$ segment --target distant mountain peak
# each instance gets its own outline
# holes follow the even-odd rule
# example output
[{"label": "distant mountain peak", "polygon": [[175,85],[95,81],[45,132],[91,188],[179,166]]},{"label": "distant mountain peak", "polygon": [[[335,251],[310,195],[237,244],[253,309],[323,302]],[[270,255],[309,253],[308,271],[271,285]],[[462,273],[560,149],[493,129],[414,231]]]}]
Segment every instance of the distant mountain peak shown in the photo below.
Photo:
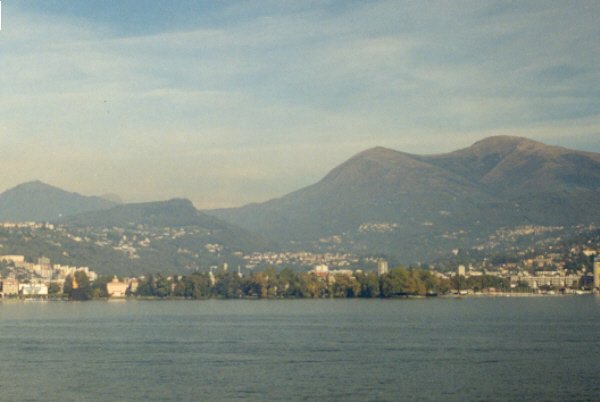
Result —
[{"label": "distant mountain peak", "polygon": [[455,152],[468,151],[479,153],[486,153],[491,152],[495,153],[506,154],[516,150],[549,150],[554,148],[550,146],[540,142],[523,137],[504,135],[499,135],[486,138],[476,142],[469,147]]},{"label": "distant mountain peak", "polygon": [[162,203],[175,205],[189,207],[196,209],[195,208],[191,200],[190,200],[186,198],[173,198],[165,201],[162,201]]},{"label": "distant mountain peak", "polygon": [[398,153],[398,151],[388,148],[381,146],[377,146],[370,148],[359,153],[358,155],[376,155],[394,153]]},{"label": "distant mountain peak", "polygon": [[57,189],[61,190],[58,187],[54,186],[36,179],[37,180],[33,180],[19,184],[12,188],[13,190],[18,189],[32,189],[36,190],[41,189],[41,190],[48,189]]},{"label": "distant mountain peak", "polygon": [[182,198],[168,199],[170,200],[123,204],[115,206],[109,209],[88,212],[69,217],[62,221],[66,223],[81,226],[97,226],[108,227],[135,224],[143,224],[160,227],[180,227],[196,225],[203,225],[215,228],[223,228],[225,223],[211,216],[206,215],[196,209],[190,200]]},{"label": "distant mountain peak", "polygon": [[495,136],[490,136],[482,139],[474,143],[473,145],[481,145],[485,144],[490,145],[506,144],[508,143],[512,144],[529,143],[534,143],[543,144],[525,137],[520,136],[508,135],[497,135]]},{"label": "distant mountain peak", "polygon": [[359,160],[366,160],[384,163],[392,162],[393,163],[397,163],[403,161],[414,161],[414,155],[384,147],[378,146],[366,150],[359,153],[350,158],[347,162],[351,162]]},{"label": "distant mountain peak", "polygon": [[117,204],[123,204],[124,202],[122,198],[117,194],[113,193],[107,193],[99,195],[100,198],[113,202]]},{"label": "distant mountain peak", "polygon": [[77,214],[83,212],[109,208],[115,204],[108,200],[97,197],[81,195],[77,193],[66,191],[38,180],[33,180],[16,186],[1,193],[0,198],[0,220],[11,221],[52,221],[62,217]]},{"label": "distant mountain peak", "polygon": [[[234,209],[211,211],[215,216],[290,244],[303,244],[307,249],[384,252],[414,261],[422,261],[454,248],[470,247],[499,228],[525,224],[552,225],[568,225],[600,221],[600,155],[545,144],[522,137],[501,135],[483,139],[464,149],[438,155],[415,155],[380,147],[371,148],[357,154],[333,169],[319,182],[269,202]],[[395,228],[387,234],[363,232],[359,229],[366,223],[378,223]]]},{"label": "distant mountain peak", "polygon": [[[183,211],[194,214],[198,212],[193,203],[189,199],[183,198],[173,198],[168,200],[162,201],[145,203],[145,205],[158,207],[159,208],[166,208],[175,209],[179,210],[183,212]],[[143,203],[139,205],[144,205]]]}]

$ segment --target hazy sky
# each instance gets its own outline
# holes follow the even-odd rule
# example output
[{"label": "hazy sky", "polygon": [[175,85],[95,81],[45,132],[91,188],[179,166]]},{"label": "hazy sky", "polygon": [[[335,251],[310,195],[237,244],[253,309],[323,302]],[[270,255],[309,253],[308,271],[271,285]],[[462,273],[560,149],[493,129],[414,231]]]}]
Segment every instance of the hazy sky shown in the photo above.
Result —
[{"label": "hazy sky", "polygon": [[440,153],[464,147],[488,135],[512,134],[573,148],[600,152],[600,1],[588,1],[334,1],[140,1],[3,0],[0,39],[0,191],[34,178],[82,194],[117,193],[129,202],[188,197],[200,208],[232,206],[276,197],[318,181],[334,166],[363,150],[378,145],[413,153]]}]

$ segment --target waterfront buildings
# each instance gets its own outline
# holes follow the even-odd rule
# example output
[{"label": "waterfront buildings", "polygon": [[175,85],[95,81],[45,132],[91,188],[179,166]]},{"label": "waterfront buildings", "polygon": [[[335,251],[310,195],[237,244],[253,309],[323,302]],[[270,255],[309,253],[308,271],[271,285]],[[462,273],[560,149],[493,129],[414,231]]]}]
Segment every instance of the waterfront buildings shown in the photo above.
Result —
[{"label": "waterfront buildings", "polygon": [[112,281],[106,284],[106,288],[108,296],[114,298],[122,298],[126,296],[126,293],[129,287],[127,283],[120,282],[116,276],[115,276]]},{"label": "waterfront buildings", "polygon": [[520,283],[524,283],[532,289],[537,289],[541,287],[566,288],[578,288],[581,277],[580,275],[566,274],[563,272],[548,272],[542,271],[532,275],[528,274],[514,275],[510,277],[511,284],[516,285]]},{"label": "waterfront buildings", "polygon": [[19,294],[24,297],[36,296],[37,297],[47,297],[49,293],[48,290],[48,285],[40,283],[36,284],[30,284],[19,284]]},{"label": "waterfront buildings", "polygon": [[27,258],[23,255],[5,254],[7,255],[0,255],[0,263],[2,263],[4,274],[7,278],[0,278],[0,295],[2,298],[19,296],[24,297],[46,297],[49,293],[49,288],[51,284],[56,285],[62,290],[66,278],[69,276],[73,277],[76,272],[84,272],[91,282],[97,279],[97,273],[87,267],[68,266],[57,264],[52,264],[50,259],[46,257],[39,257],[36,262],[29,262]]},{"label": "waterfront buildings", "polygon": [[0,296],[5,297],[17,296],[19,293],[19,284],[17,280],[13,278],[5,278],[0,281]]}]

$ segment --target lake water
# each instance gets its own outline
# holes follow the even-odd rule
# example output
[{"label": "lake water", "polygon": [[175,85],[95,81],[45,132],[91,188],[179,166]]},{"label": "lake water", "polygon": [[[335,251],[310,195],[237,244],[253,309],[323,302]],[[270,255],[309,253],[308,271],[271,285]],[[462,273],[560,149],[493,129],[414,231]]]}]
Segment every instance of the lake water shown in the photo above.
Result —
[{"label": "lake water", "polygon": [[0,303],[0,401],[192,401],[249,400],[272,401],[302,400],[381,401],[412,400],[438,401],[505,400],[600,401],[600,298],[592,296],[571,297],[431,299],[409,300],[146,301],[70,303],[64,302]]}]

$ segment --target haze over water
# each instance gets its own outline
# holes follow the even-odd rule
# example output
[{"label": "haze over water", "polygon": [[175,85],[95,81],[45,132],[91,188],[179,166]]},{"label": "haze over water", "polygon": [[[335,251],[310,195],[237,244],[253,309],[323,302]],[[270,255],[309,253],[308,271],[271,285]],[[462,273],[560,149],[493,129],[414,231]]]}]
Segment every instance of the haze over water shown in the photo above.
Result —
[{"label": "haze over water", "polygon": [[598,400],[600,385],[597,380],[600,367],[600,297],[574,297],[390,300],[174,301],[170,302],[0,303],[0,387],[3,400],[91,401],[202,400],[429,400],[433,401],[494,400]]}]

